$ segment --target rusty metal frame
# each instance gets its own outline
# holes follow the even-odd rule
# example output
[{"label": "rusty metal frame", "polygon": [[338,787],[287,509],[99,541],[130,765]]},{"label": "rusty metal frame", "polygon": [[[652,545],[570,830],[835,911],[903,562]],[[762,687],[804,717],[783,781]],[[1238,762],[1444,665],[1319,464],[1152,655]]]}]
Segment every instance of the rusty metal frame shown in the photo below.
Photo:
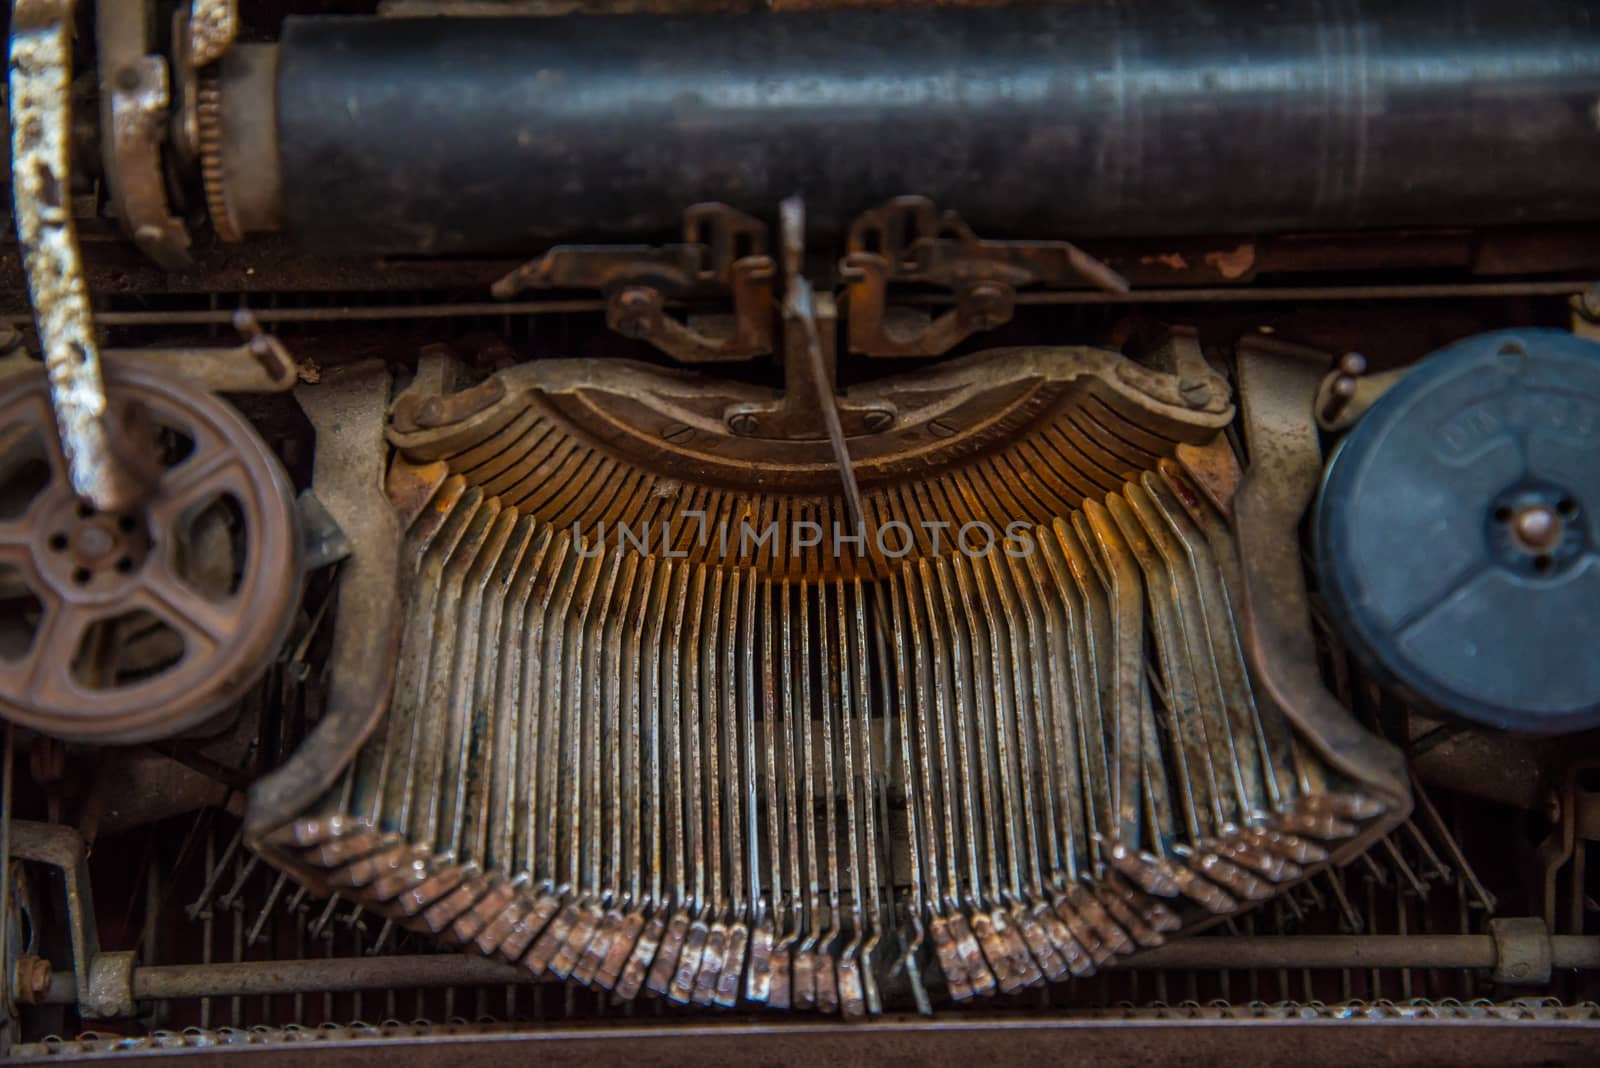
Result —
[{"label": "rusty metal frame", "polygon": [[101,953],[87,866],[88,850],[81,836],[70,827],[12,819],[10,823],[10,848],[12,859],[41,863],[59,870],[62,876],[72,956],[74,992],[80,1014],[86,1018],[110,1018],[130,1015],[134,1010],[131,982],[134,953]]},{"label": "rusty metal frame", "polygon": [[[490,289],[495,297],[506,300],[529,288],[598,289],[604,293],[608,328],[624,336],[644,341],[677,359],[689,363],[736,361],[769,354],[773,345],[775,263],[766,252],[766,227],[760,221],[719,203],[692,205],[684,214],[682,243],[658,247],[625,245],[561,245],[500,278]],[[723,317],[683,321],[666,312],[667,299],[704,295],[722,290],[731,292],[734,307],[731,324]]]},{"label": "rusty metal frame", "polygon": [[1264,697],[1278,706],[1339,772],[1369,788],[1386,803],[1386,814],[1335,854],[1335,863],[1353,858],[1410,812],[1412,798],[1404,758],[1397,748],[1364,729],[1322,684],[1310,622],[1311,612],[1299,547],[1298,526],[1321,481],[1322,459],[1313,405],[1326,368],[1325,361],[1275,348],[1268,351],[1245,340],[1238,347],[1240,407],[1250,461],[1233,501],[1241,572],[1241,620],[1246,656]]},{"label": "rusty metal frame", "polygon": [[343,368],[297,396],[319,437],[314,480],[320,501],[346,536],[361,549],[345,562],[340,577],[338,612],[331,660],[333,668],[325,716],[293,759],[252,785],[246,816],[248,832],[257,837],[287,822],[332,783],[372,730],[388,703],[394,682],[401,603],[399,584],[400,521],[382,489],[387,456],[384,429],[391,379],[382,363],[365,363]]},{"label": "rusty metal frame", "polygon": [[[914,195],[898,197],[862,214],[852,223],[840,271],[847,283],[848,343],[852,351],[878,357],[923,357],[940,355],[977,333],[1003,325],[1013,317],[1019,288],[1034,283],[1060,287],[1087,283],[1104,292],[1127,295],[1130,286],[1121,275],[1074,245],[1063,241],[991,241],[980,238],[954,211],[940,212],[929,198]],[[954,291],[956,307],[935,316],[888,304],[890,281],[932,284]]]},{"label": "rusty metal frame", "polygon": [[170,212],[161,149],[166,139],[173,84],[166,59],[149,53],[149,0],[97,0],[96,19],[104,164],[110,201],[122,226],[138,247],[157,263],[172,271],[191,265],[190,239],[183,221]]},{"label": "rusty metal frame", "polygon": [[[1496,981],[1509,986],[1547,983],[1551,969],[1600,970],[1600,936],[1550,935],[1541,918],[1520,917],[1491,920],[1489,934],[1209,936],[1185,939],[1112,961],[1118,970],[1172,970],[1426,968],[1492,971]],[[231,996],[271,996],[349,992],[386,988],[419,989],[498,984],[549,984],[557,981],[553,975],[534,975],[525,968],[484,957],[443,953],[423,955],[289,960],[261,960],[195,965],[133,965],[130,994],[135,1002]],[[79,989],[75,973],[55,973],[39,1004],[79,1004]]]},{"label": "rusty metal frame", "polygon": [[30,1046],[17,1063],[148,1061],[223,1068],[241,1063],[372,1068],[458,1062],[482,1068],[520,1068],[532,1061],[551,1068],[591,1068],[594,1064],[625,1063],[639,1067],[747,1065],[757,1049],[759,1062],[773,1066],[870,1063],[958,1068],[985,1063],[1059,1063],[1066,1057],[1098,1065],[1301,1063],[1365,1065],[1450,1064],[1464,1068],[1591,1063],[1600,1049],[1595,1007],[1553,1008],[1514,1004],[1461,1006],[1286,1006],[1222,1010],[1198,1006],[1151,1010],[1112,1010],[1085,1018],[1001,1016],[944,1020],[894,1019],[855,1024],[823,1022],[573,1026],[535,1029],[520,1025],[353,1025],[347,1028],[161,1033],[146,1039],[88,1039]]},{"label": "rusty metal frame", "polygon": [[[650,466],[674,477],[770,491],[829,495],[839,486],[837,458],[816,410],[809,379],[793,386],[804,390],[795,400],[772,389],[626,361],[547,360],[519,364],[459,393],[438,395],[411,389],[395,400],[389,439],[415,460],[432,460],[487,439],[535,404],[555,409],[563,420],[611,452],[650,458]],[[1090,401],[1175,439],[1200,444],[1230,422],[1235,411],[1221,389],[1185,396],[1177,376],[1148,369],[1109,351],[1088,347],[1015,347],[990,350],[946,362],[931,371],[893,376],[854,387],[836,399],[844,433],[863,492],[888,480],[930,470],[999,445],[1060,405]],[[1119,477],[1138,470],[1130,452],[1117,463]],[[1115,439],[1106,445],[1114,454],[1125,447]],[[806,420],[788,418],[803,404]],[[1120,481],[1110,479],[1101,489],[1113,490]]]}]

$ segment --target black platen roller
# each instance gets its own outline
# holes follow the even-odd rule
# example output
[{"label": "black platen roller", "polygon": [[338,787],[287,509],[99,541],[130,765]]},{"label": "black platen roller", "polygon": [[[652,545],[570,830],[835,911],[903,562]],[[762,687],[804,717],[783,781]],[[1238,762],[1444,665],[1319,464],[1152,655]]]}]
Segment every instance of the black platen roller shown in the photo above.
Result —
[{"label": "black platen roller", "polygon": [[821,238],[892,195],[925,194],[991,237],[1250,232],[1294,229],[1567,220],[1600,216],[1600,10],[1569,0],[1346,0],[1245,6],[1217,0],[1092,0],[1062,6],[727,16],[505,19],[295,18],[285,23],[278,74],[278,118],[288,225],[302,243],[331,250],[424,253],[517,248],[585,235],[673,233],[686,206],[712,199],[769,218],[783,196],[804,194],[814,235]]}]

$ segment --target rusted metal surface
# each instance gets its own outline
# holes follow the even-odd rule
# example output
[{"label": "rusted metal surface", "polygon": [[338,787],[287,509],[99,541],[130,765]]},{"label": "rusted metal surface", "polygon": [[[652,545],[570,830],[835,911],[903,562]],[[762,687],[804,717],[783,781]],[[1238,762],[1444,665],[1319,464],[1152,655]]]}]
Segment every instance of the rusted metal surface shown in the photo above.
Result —
[{"label": "rusted metal surface", "polygon": [[[612,367],[531,363],[443,397],[449,355],[434,352],[395,407],[396,441],[413,462],[445,462],[456,474],[395,475],[413,522],[406,548],[407,615],[394,705],[339,787],[260,845],[270,858],[302,879],[478,952],[633,998],[645,989],[681,1004],[754,1004],[858,1015],[878,1006],[884,967],[929,953],[945,991],[956,1000],[1090,972],[1186,925],[1280,893],[1351,840],[1394,825],[1390,805],[1327,769],[1276,711],[1253,698],[1229,607],[1237,589],[1233,534],[1177,469],[1157,471],[1178,440],[1208,441],[1222,423],[1194,346],[1183,340],[1153,368],[1089,351],[993,354],[958,381],[1004,389],[995,379],[1055,366],[1069,389],[1003,420],[1005,437],[919,454],[896,474],[904,440],[876,453],[869,435],[850,441],[869,530],[887,520],[1029,518],[1035,552],[980,557],[922,542],[860,562],[822,547],[720,548],[718,525],[746,518],[846,522],[853,510],[838,494],[837,443],[813,429],[817,477],[838,502],[824,511],[773,487],[759,507],[707,491],[739,472],[736,459],[702,450],[672,476],[670,498],[651,486],[671,456],[626,448],[611,422],[604,453],[581,447],[583,421]],[[700,510],[705,524],[653,549],[608,538],[598,518],[676,522],[672,501]],[[913,851],[899,860],[884,853],[887,796],[878,765],[904,799]],[[955,409],[936,371],[895,384],[946,416]],[[772,444],[753,478],[797,466],[795,443]],[[895,923],[883,895],[900,883],[912,886],[910,919]],[[679,428],[693,395],[665,376]],[[1060,426],[1049,463],[1023,443]]]},{"label": "rusted metal surface", "polygon": [[383,365],[367,362],[327,374],[319,384],[302,386],[298,398],[320,437],[313,480],[320,502],[357,549],[342,566],[332,654],[332,681],[325,715],[294,759],[255,782],[250,791],[246,825],[257,835],[280,826],[332,783],[374,727],[387,704],[394,682],[395,654],[400,628],[399,554],[402,528],[382,490],[387,455],[382,435],[391,379]]},{"label": "rusted metal surface", "polygon": [[147,488],[122,453],[127,443],[120,441],[109,418],[103,376],[70,206],[70,107],[72,0],[22,0],[13,7],[10,44],[10,96],[13,206],[33,309],[50,382],[50,401],[72,489],[105,510],[133,505]]},{"label": "rusted metal surface", "polygon": [[647,1068],[685,1064],[746,1065],[757,1047],[763,1064],[868,1063],[911,1066],[960,1066],[1003,1058],[1021,1063],[1057,1063],[1065,1050],[1092,1063],[1132,1068],[1153,1063],[1249,1063],[1261,1060],[1359,1066],[1394,1064],[1503,1067],[1591,1063],[1598,1047],[1594,1024],[1600,1013],[1593,1004],[1550,1006],[1487,1002],[1468,1005],[1418,1004],[1175,1008],[1107,1011],[1085,1019],[888,1020],[880,1024],[757,1023],[650,1026],[616,1024],[534,1029],[516,1025],[422,1024],[162,1033],[142,1040],[87,1037],[34,1044],[17,1050],[26,1065],[62,1060],[169,1059],[186,1064],[333,1064],[352,1066],[423,1063],[445,1058],[488,1068],[526,1064],[530,1058],[558,1068],[621,1060]]},{"label": "rusted metal surface", "polygon": [[117,1015],[125,1000],[93,983],[95,961],[102,956],[87,869],[87,851],[80,835],[71,828],[12,818],[8,810],[6,817],[11,858],[44,864],[60,871],[77,1000],[81,1014],[89,1019]]},{"label": "rusted metal surface", "polygon": [[1238,352],[1241,414],[1252,462],[1233,501],[1242,561],[1241,609],[1246,655],[1267,699],[1318,740],[1323,756],[1342,773],[1364,783],[1390,806],[1396,819],[1409,808],[1409,791],[1403,758],[1396,748],[1359,728],[1328,691],[1319,677],[1297,535],[1298,525],[1321,479],[1322,463],[1312,406],[1325,366],[1283,350],[1263,352],[1254,338],[1246,338]]},{"label": "rusted metal surface", "polygon": [[[189,443],[164,457],[150,501],[138,510],[106,512],[80,500],[67,478],[67,462],[51,429],[49,395],[42,377],[24,370],[0,382],[0,424],[16,464],[31,458],[47,467],[52,479],[12,519],[0,524],[0,556],[37,599],[41,612],[24,656],[0,664],[0,706],[8,717],[49,734],[82,740],[123,742],[168,736],[200,723],[237,697],[258,677],[286,634],[299,594],[299,538],[291,493],[278,462],[246,421],[231,407],[194,387],[133,364],[106,366],[121,425],[143,427],[138,446],[154,455],[164,434]],[[236,507],[244,547],[224,555],[233,572],[217,581],[198,563],[199,516],[220,500]],[[165,629],[162,637],[150,636],[146,616]]]},{"label": "rusted metal surface", "polygon": [[[1515,985],[1546,982],[1551,968],[1590,970],[1600,968],[1600,936],[1550,936],[1540,918],[1492,920],[1490,935],[1377,935],[1202,937],[1173,942],[1131,957],[1113,959],[1120,969],[1277,969],[1422,968],[1493,970],[1497,980]],[[457,954],[246,962],[208,965],[135,965],[131,980],[132,997],[138,1001],[339,992],[392,988],[407,989],[488,984],[552,982],[558,978],[497,960]],[[48,962],[27,956],[18,963],[19,976],[26,967],[31,1003],[76,1004],[73,976],[53,976]]]},{"label": "rusted metal surface", "polygon": [[13,970],[13,982],[6,987],[12,992],[18,1004],[42,1004],[50,992],[53,970],[49,960],[35,955],[24,954],[18,957]]},{"label": "rusted metal surface", "polygon": [[101,125],[104,168],[111,205],[124,231],[150,259],[171,271],[190,265],[190,239],[182,220],[171,213],[160,152],[168,134],[169,108],[172,102],[171,73],[166,59],[151,53],[149,37],[149,6],[146,0],[96,0],[96,38],[101,89]]},{"label": "rusted metal surface", "polygon": [[262,335],[260,339],[225,348],[176,348],[121,350],[107,350],[105,356],[112,366],[137,363],[218,393],[283,393],[293,389],[302,381],[299,367],[281,344]]},{"label": "rusted metal surface", "polygon": [[236,347],[181,347],[122,350],[108,349],[102,354],[111,365],[126,363],[141,365],[206,390],[219,393],[265,393],[284,392],[294,388],[301,380],[302,370],[284,345],[260,326],[252,312],[242,308],[231,315],[232,324],[246,339]]},{"label": "rusted metal surface", "polygon": [[[700,204],[684,212],[682,244],[664,246],[560,246],[498,280],[491,289],[495,296],[506,300],[529,288],[599,289],[606,293],[607,326],[624,336],[645,341],[683,362],[699,363],[747,359],[772,352],[774,305],[772,290],[775,265],[766,252],[766,227],[760,221],[719,204]],[[723,317],[683,321],[665,313],[667,299],[700,296],[721,291],[731,292],[733,303],[732,323],[722,321]]]},{"label": "rusted metal surface", "polygon": [[[1204,1004],[1211,1018],[1288,1016],[1294,1013],[1365,1016],[1389,1011],[1426,1012],[1420,997],[1467,1000],[1485,994],[1482,969],[1322,969],[1315,972],[1241,968],[1208,970],[1143,968],[1137,955],[1091,980],[1034,992],[1021,1002],[969,1001],[961,1010],[940,1006],[941,1018],[956,1020],[999,1010],[1024,1010],[1034,1021],[1102,1015],[1107,1007],[1171,1005],[1169,1012],[1190,1018]],[[179,909],[164,907],[173,890],[162,890],[146,907],[165,913],[157,936],[173,955],[161,963],[199,968],[221,961],[243,963],[275,952],[278,961],[317,958],[340,961],[434,950],[426,936],[406,934],[381,915],[344,900],[316,901],[225,833],[225,822],[197,837],[189,876],[202,877],[207,889]],[[291,1019],[307,1029],[350,1021],[497,1016],[539,1021],[541,1027],[594,1022],[617,1011],[605,990],[552,990],[546,985],[519,982],[419,987],[408,991],[382,986],[341,994],[307,992],[266,998],[237,996],[143,1001],[140,1006],[175,1032],[180,1026],[276,1027]],[[1444,867],[1416,848],[1422,841],[1409,828],[1392,839],[1405,853],[1381,847],[1350,868],[1322,871],[1232,926],[1236,936],[1350,930],[1401,933],[1443,924],[1442,932],[1477,933],[1476,903],[1456,919],[1457,860]],[[673,1016],[683,1016],[662,1000],[626,1007],[626,1015],[657,1028],[671,1026]],[[886,1012],[910,1012],[917,1006],[898,982],[883,991]],[[100,845],[98,873],[114,875],[117,863],[112,842]],[[1565,970],[1538,994],[1581,997],[1560,989],[1563,981],[1583,978]],[[59,971],[54,997],[64,1004],[70,997],[71,970]],[[1428,889],[1428,898],[1412,898],[1403,885],[1418,877]],[[1339,1011],[1339,1003],[1364,997],[1370,1006]],[[902,826],[892,826],[892,850],[902,851]],[[1440,855],[1450,855],[1431,827],[1424,828]],[[1114,1014],[1134,1018],[1142,1014],[1124,1008]]]},{"label": "rusted metal surface", "polygon": [[[815,410],[815,388],[802,376],[783,392],[617,361],[539,361],[515,366],[488,379],[501,385],[499,398],[480,385],[456,422],[428,427],[422,409],[441,398],[410,392],[396,402],[390,439],[417,462],[439,459],[558,527],[649,523],[657,534],[664,519],[676,522],[673,548],[696,560],[721,560],[793,578],[878,570],[884,554],[870,537],[862,556],[815,551],[801,556],[740,540],[738,523],[815,522],[825,531],[848,520],[835,452]],[[933,551],[929,524],[954,521],[953,506],[999,530],[1013,519],[1045,524],[1086,497],[1112,492],[1181,442],[1209,441],[1231,418],[1231,405],[1212,411],[1209,392],[1198,408],[1182,392],[1178,375],[1151,370],[1106,350],[1087,348],[994,349],[926,371],[856,386],[836,400],[869,527],[900,519],[910,525],[919,552]],[[700,512],[713,536],[726,522],[731,536],[701,538],[676,517]],[[569,492],[551,495],[544,488],[547,461],[556,463]],[[1023,472],[1031,488],[1020,495],[1007,488]],[[922,481],[926,493],[901,492],[905,483]]]},{"label": "rusted metal surface", "polygon": [[1515,985],[1548,981],[1550,967],[1584,969],[1600,968],[1600,936],[1551,936],[1540,918],[1491,919],[1489,935],[1390,935],[1210,937],[1190,939],[1168,945],[1132,962],[1135,966],[1182,968],[1246,968],[1257,967],[1303,969],[1342,968],[1465,968],[1493,970],[1495,979]]},{"label": "rusted metal surface", "polygon": [[239,17],[236,0],[192,0],[188,20],[189,43],[187,60],[198,69],[218,61],[230,48],[239,31]]},{"label": "rusted metal surface", "polygon": [[228,199],[223,157],[223,96],[216,77],[197,79],[196,130],[201,176],[208,214],[217,237],[224,242],[237,242],[243,240],[243,234]]},{"label": "rusted metal surface", "polygon": [[1584,752],[1563,759],[1553,779],[1548,802],[1553,827],[1532,852],[1532,889],[1537,907],[1551,930],[1559,932],[1584,931],[1590,898],[1586,880],[1590,843],[1600,840],[1600,791],[1594,788],[1595,757]]},{"label": "rusted metal surface", "polygon": [[[981,240],[953,211],[940,212],[931,201],[921,196],[901,196],[855,219],[848,236],[848,252],[839,269],[848,286],[849,349],[872,356],[939,356],[972,335],[1004,324],[1012,319],[1018,289],[1026,285],[1067,286],[1090,285],[1111,293],[1128,294],[1129,286],[1122,276],[1077,247],[1062,241],[1002,242]],[[889,304],[888,286],[891,281],[933,284],[954,290],[956,306],[935,318]]]},{"label": "rusted metal surface", "polygon": [[[1163,304],[1202,303],[1311,303],[1326,301],[1448,300],[1529,297],[1558,297],[1580,292],[1587,283],[1576,281],[1520,283],[1461,283],[1422,287],[1394,286],[1247,288],[1236,290],[1196,289],[1140,290],[1125,297],[1099,292],[1020,293],[1018,305],[1133,303]],[[502,316],[513,318],[556,315],[588,314],[606,311],[606,301],[590,299],[552,299],[503,303],[457,302],[442,304],[351,304],[333,307],[309,306],[256,309],[262,323],[440,320]],[[96,315],[96,322],[105,326],[226,324],[231,321],[232,311],[191,309],[167,311],[113,311]],[[397,269],[418,264],[366,264],[378,279]],[[14,325],[32,323],[31,315],[0,313],[0,323]],[[947,300],[930,301],[925,295],[907,294],[903,301],[909,305],[943,305]],[[427,281],[462,284],[464,280],[455,274],[424,276]],[[109,275],[106,288],[115,288]]]},{"label": "rusted metal surface", "polygon": [[282,191],[275,125],[275,81],[278,53],[275,45],[251,44],[230,48],[218,63],[198,77],[196,114],[199,169],[208,212],[217,236],[225,242],[239,242],[248,234],[275,230],[281,225]]}]

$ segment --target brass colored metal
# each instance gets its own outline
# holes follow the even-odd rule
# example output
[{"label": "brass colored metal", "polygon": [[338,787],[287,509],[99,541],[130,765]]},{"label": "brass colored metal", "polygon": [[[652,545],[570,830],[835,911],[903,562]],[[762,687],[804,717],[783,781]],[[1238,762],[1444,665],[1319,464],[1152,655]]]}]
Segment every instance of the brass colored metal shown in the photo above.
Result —
[{"label": "brass colored metal", "polygon": [[226,242],[237,242],[243,240],[243,234],[228,198],[223,151],[223,96],[218,80],[213,75],[197,79],[196,122],[202,181],[208,213],[217,237]]},{"label": "brass colored metal", "polygon": [[204,67],[219,60],[233,44],[239,29],[239,17],[236,0],[191,0],[188,24],[189,38],[188,59],[195,68]]},{"label": "brass colored metal", "polygon": [[9,986],[18,1004],[39,1004],[48,994],[52,979],[52,966],[48,959],[24,953],[17,958],[14,968],[14,981]]},{"label": "brass colored metal", "polygon": [[278,46],[270,44],[244,44],[231,46],[219,60],[194,77],[196,102],[192,109],[196,131],[196,153],[209,217],[220,240],[237,243],[250,233],[277,231],[282,225],[283,203],[282,172],[275,126]]},{"label": "brass colored metal", "polygon": [[[1144,368],[1114,353],[1088,348],[999,349],[853,388],[839,398],[839,413],[869,532],[884,530],[883,544],[870,534],[856,551],[790,552],[758,537],[770,524],[816,523],[829,539],[834,527],[853,535],[834,450],[822,424],[777,419],[788,400],[767,389],[618,361],[537,361],[504,370],[472,390],[445,397],[407,393],[395,403],[390,439],[414,462],[438,460],[508,503],[560,529],[615,536],[620,526],[659,542],[666,522],[686,560],[753,567],[774,577],[885,576],[903,537],[893,522],[906,523],[913,555],[936,554],[935,538],[947,549],[962,522],[984,521],[1000,532],[1009,522],[1048,523],[1088,498],[1113,491],[1183,443],[1204,443],[1231,419],[1231,407],[1194,409],[1179,394],[1176,376]],[[741,434],[728,426],[728,410],[773,416],[766,433]],[[868,432],[863,412],[894,411],[888,430]]]},{"label": "brass colored metal", "polygon": [[[238,697],[266,666],[285,635],[299,596],[299,535],[292,495],[278,462],[242,416],[215,397],[134,364],[108,364],[108,380],[122,425],[148,428],[139,445],[153,453],[160,437],[176,435],[190,445],[166,465],[145,508],[107,513],[81,501],[68,482],[64,458],[54,437],[46,382],[36,374],[13,374],[0,383],[0,432],[16,451],[11,463],[37,455],[52,477],[13,519],[0,523],[0,559],[15,571],[42,608],[31,643],[21,658],[0,662],[0,713],[24,725],[56,736],[101,742],[126,742],[169,736],[200,723]],[[224,499],[235,507],[243,545],[220,583],[188,563],[200,511]],[[136,661],[137,635],[120,621],[137,610],[155,618],[180,642],[174,653],[149,664]]]},{"label": "brass colored metal", "polygon": [[[1005,324],[1013,317],[1017,289],[1027,285],[1071,286],[1087,283],[1110,293],[1128,293],[1128,284],[1120,275],[1075,246],[1059,241],[1002,242],[981,240],[953,211],[940,212],[925,196],[901,196],[859,216],[852,225],[840,271],[848,284],[849,348],[871,356],[939,356],[974,334]],[[888,285],[893,281],[933,284],[954,290],[957,306],[935,317],[888,303]]]}]

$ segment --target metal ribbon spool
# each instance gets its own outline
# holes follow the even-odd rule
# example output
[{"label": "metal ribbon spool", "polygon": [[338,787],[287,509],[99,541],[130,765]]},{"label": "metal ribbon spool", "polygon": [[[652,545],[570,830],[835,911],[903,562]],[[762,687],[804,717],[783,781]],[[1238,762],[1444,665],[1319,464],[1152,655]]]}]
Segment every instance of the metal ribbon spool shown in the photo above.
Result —
[{"label": "metal ribbon spool", "polygon": [[0,593],[7,605],[0,634],[0,712],[21,724],[59,737],[105,743],[130,743],[177,734],[200,724],[239,697],[259,675],[286,635],[301,593],[298,524],[290,486],[274,455],[240,414],[214,396],[134,365],[107,366],[111,406],[159,464],[155,491],[138,511],[102,513],[73,492],[56,433],[45,377],[25,371],[0,382]]}]

